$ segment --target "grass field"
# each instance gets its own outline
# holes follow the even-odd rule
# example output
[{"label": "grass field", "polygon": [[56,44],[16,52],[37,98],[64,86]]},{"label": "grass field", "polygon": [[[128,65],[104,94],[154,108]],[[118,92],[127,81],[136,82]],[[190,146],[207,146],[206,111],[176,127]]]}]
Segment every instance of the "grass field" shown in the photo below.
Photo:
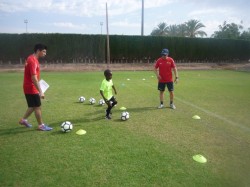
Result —
[{"label": "grass field", "polygon": [[[250,73],[242,72],[217,70],[217,71],[179,71],[180,82],[175,87],[175,99],[176,111],[168,108],[158,109],[159,101],[156,79],[151,71],[113,71],[113,80],[118,92],[116,96],[118,104],[113,110],[112,120],[104,120],[104,113],[106,106],[91,105],[87,102],[90,97],[100,100],[99,87],[104,77],[102,72],[81,72],[70,73],[42,72],[42,78],[49,83],[50,87],[42,104],[44,121],[55,129],[50,132],[41,132],[36,130],[37,125],[33,114],[29,121],[33,124],[33,128],[28,129],[18,125],[18,121],[26,109],[26,103],[22,91],[23,73],[0,73],[0,81],[1,87],[0,96],[1,100],[0,111],[0,186],[18,186],[22,187],[47,186],[152,186],[179,186],[246,187],[250,185]],[[66,120],[71,121],[74,126],[73,132],[65,133],[60,132],[60,124]],[[123,105],[130,114],[130,119],[124,122],[120,120],[120,109]],[[202,164],[193,160],[192,155],[201,154],[207,158],[207,163]],[[81,136],[75,134],[78,129],[83,129],[88,132]],[[83,96],[88,100],[84,103],[78,103],[79,96]],[[164,104],[168,106],[169,97],[167,92]],[[195,115],[200,115],[200,121],[191,118]]]}]

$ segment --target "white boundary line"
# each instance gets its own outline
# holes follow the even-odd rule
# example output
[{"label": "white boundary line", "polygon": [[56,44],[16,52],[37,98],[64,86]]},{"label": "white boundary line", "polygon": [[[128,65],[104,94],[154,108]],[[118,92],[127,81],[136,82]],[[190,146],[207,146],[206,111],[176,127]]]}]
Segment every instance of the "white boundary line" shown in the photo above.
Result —
[{"label": "white boundary line", "polygon": [[[239,124],[228,119],[224,117],[210,111],[200,107],[192,103],[185,101],[184,100],[179,98],[175,96],[174,99],[175,99],[187,105],[197,109],[211,116],[221,120],[231,125],[232,126],[238,127],[239,128],[245,131],[250,132],[250,128],[241,124]],[[144,81],[140,81],[143,82],[149,87],[157,89],[155,88],[157,88],[157,84],[156,86],[153,86],[147,83],[147,85]]]},{"label": "white boundary line", "polygon": [[250,132],[250,128],[240,124],[234,122],[224,117],[210,111],[200,107],[189,102],[183,100],[175,96],[175,99],[183,103],[199,110],[211,116],[219,119],[226,122],[231,125],[234,126],[241,128],[243,130]]}]

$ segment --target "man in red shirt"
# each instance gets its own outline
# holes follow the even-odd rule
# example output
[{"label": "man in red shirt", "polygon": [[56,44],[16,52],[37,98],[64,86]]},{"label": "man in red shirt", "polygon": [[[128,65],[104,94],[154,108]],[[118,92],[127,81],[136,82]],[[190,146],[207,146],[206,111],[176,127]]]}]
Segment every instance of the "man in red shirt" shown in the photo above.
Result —
[{"label": "man in red shirt", "polygon": [[176,66],[174,60],[170,57],[168,57],[169,52],[168,49],[163,49],[161,53],[162,57],[159,58],[156,62],[154,66],[154,71],[158,79],[158,89],[160,92],[160,106],[157,108],[162,108],[164,107],[163,103],[165,87],[167,86],[168,90],[170,94],[170,108],[175,109],[177,109],[176,108],[173,102],[174,98],[174,90],[172,74],[172,69],[175,75],[175,79],[174,82],[177,83],[178,81],[178,74]]},{"label": "man in red shirt", "polygon": [[47,48],[45,45],[41,44],[36,44],[34,48],[34,53],[28,57],[25,63],[24,75],[23,88],[27,103],[28,107],[22,119],[20,119],[19,124],[30,128],[32,126],[27,120],[30,115],[34,112],[38,123],[38,130],[47,131],[49,131],[53,129],[44,124],[42,120],[41,107],[41,99],[44,99],[45,96],[41,89],[39,82],[40,78],[40,65],[38,59],[42,57],[46,56]]}]

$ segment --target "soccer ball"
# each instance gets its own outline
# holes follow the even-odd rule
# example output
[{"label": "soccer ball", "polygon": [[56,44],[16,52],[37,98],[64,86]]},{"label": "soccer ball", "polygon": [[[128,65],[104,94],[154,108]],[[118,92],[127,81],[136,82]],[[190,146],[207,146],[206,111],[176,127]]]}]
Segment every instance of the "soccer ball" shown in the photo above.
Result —
[{"label": "soccer ball", "polygon": [[89,100],[90,104],[92,105],[96,103],[96,100],[95,99],[91,97]]},{"label": "soccer ball", "polygon": [[79,96],[79,102],[82,103],[85,101],[85,97],[81,96],[80,98]]},{"label": "soccer ball", "polygon": [[70,132],[73,128],[73,124],[71,122],[67,121],[66,121],[62,123],[61,126],[61,130],[64,132]]},{"label": "soccer ball", "polygon": [[128,120],[129,118],[129,113],[125,111],[124,110],[121,114],[121,120],[124,121]]},{"label": "soccer ball", "polygon": [[99,100],[99,105],[104,105],[105,103],[106,102],[102,99]]}]

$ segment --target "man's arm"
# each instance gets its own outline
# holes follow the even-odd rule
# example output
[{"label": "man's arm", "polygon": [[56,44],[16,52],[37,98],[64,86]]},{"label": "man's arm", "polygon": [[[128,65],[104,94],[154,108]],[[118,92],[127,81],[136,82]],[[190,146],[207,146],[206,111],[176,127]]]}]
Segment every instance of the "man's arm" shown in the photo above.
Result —
[{"label": "man's arm", "polygon": [[153,70],[158,80],[162,79],[161,78],[158,72],[158,69],[154,67],[154,69]]},{"label": "man's arm", "polygon": [[45,96],[41,89],[37,76],[38,75],[32,75],[32,81],[34,84],[36,88],[39,92],[41,98],[44,99]]},{"label": "man's arm", "polygon": [[175,81],[173,82],[177,83],[179,78],[178,76],[178,72],[176,66],[173,70],[175,75]]}]

